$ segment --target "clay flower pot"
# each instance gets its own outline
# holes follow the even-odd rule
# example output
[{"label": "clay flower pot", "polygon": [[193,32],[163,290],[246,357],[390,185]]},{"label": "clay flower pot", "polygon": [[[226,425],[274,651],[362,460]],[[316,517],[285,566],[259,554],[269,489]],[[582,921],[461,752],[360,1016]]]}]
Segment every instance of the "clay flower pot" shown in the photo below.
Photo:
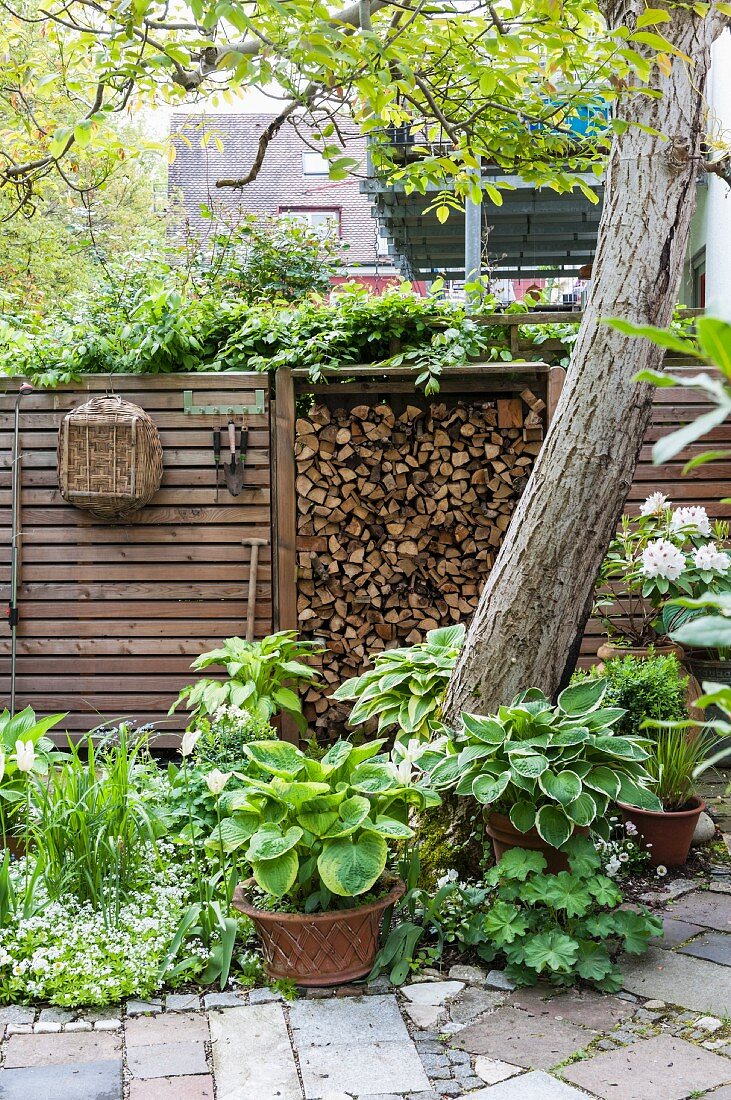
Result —
[{"label": "clay flower pot", "polygon": [[650,647],[628,647],[616,646],[610,643],[603,643],[597,651],[597,657],[602,661],[632,656],[640,660],[648,659],[651,655],[658,656],[667,656],[674,654],[682,663],[685,653],[682,647],[674,643],[654,644]]},{"label": "clay flower pot", "polygon": [[405,893],[405,882],[394,878],[384,881],[384,887],[390,887],[388,893],[374,902],[353,908],[310,914],[272,912],[260,909],[251,903],[249,892],[255,884],[252,878],[238,885],[233,898],[233,906],[252,920],[262,943],[266,971],[270,978],[292,980],[298,985],[319,987],[346,983],[365,976],[371,971],[378,948],[381,925],[385,915]]},{"label": "clay flower pot", "polygon": [[706,808],[702,799],[694,796],[688,808],[677,811],[652,811],[640,809],[620,802],[618,804],[622,812],[623,820],[634,824],[641,840],[647,845],[652,845],[648,848],[651,866],[678,867],[684,865],[687,860],[694,831],[700,815]]},{"label": "clay flower pot", "polygon": [[[555,874],[569,869],[567,855],[546,843],[534,827],[524,834],[515,828],[507,815],[492,811],[487,818],[487,831],[492,840],[495,858],[498,862],[506,851],[517,848],[540,852],[546,860],[548,871]],[[588,828],[575,828],[575,834],[588,835]]]}]

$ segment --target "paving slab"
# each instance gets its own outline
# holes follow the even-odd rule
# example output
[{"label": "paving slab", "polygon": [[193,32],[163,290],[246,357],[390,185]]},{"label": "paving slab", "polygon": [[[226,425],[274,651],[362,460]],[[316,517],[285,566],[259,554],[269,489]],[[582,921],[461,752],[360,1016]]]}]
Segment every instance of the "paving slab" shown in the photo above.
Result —
[{"label": "paving slab", "polygon": [[36,1066],[27,1068],[0,1069],[0,1095],[3,1100],[123,1100],[123,1080],[122,1061],[119,1059],[80,1063],[67,1063],[61,1066]]},{"label": "paving slab", "polygon": [[113,1061],[121,1054],[121,1038],[113,1033],[89,1033],[66,1033],[46,1035],[26,1034],[12,1035],[6,1043],[4,1064],[6,1068],[58,1065],[92,1062]]},{"label": "paving slab", "polygon": [[394,995],[377,995],[357,998],[318,1000],[296,1000],[290,1006],[289,1015],[295,1049],[325,1045],[335,1042],[341,1045],[375,1042],[409,1042],[409,1036]]},{"label": "paving slab", "polygon": [[609,1031],[618,1023],[632,1016],[637,1010],[637,1005],[614,996],[588,990],[580,992],[576,991],[563,992],[545,984],[518,990],[509,997],[510,1004],[534,1015],[548,1015],[573,1022],[597,1031]]},{"label": "paving slab", "polygon": [[515,1065],[485,1056],[478,1056],[475,1061],[475,1073],[485,1084],[492,1085],[508,1079],[522,1072],[523,1068]]},{"label": "paving slab", "polygon": [[184,1077],[173,1077],[157,1078],[153,1080],[134,1080],[130,1083],[129,1100],[214,1100],[214,1088],[213,1077],[209,1074]]},{"label": "paving slab", "polygon": [[125,1041],[128,1049],[148,1045],[175,1042],[204,1042],[210,1039],[207,1019],[204,1014],[190,1012],[183,1014],[176,1013],[145,1017],[136,1017],[128,1020],[125,1029]]},{"label": "paving slab", "polygon": [[14,1005],[8,1005],[10,1006],[0,1007],[0,1026],[8,1024],[25,1025],[32,1024],[35,1016],[35,1010],[26,1006]]},{"label": "paving slab", "polygon": [[695,891],[677,900],[668,912],[676,919],[680,919],[709,928],[724,932],[731,932],[731,895],[716,892],[704,891]]},{"label": "paving slab", "polygon": [[165,1010],[168,1012],[174,1012],[197,1011],[200,1007],[200,997],[196,994],[168,994],[165,999]]},{"label": "paving slab", "polygon": [[469,1093],[469,1100],[586,1100],[586,1093],[562,1082],[543,1071],[526,1073],[495,1085]]},{"label": "paving slab", "polygon": [[715,932],[699,936],[686,946],[680,949],[681,953],[708,960],[722,966],[731,967],[731,935]]},{"label": "paving slab", "polygon": [[657,1100],[683,1100],[700,1090],[713,1088],[731,1081],[731,1062],[727,1059],[680,1039],[667,1036],[656,1036],[563,1068],[561,1075],[605,1100]]},{"label": "paving slab", "polygon": [[[430,1084],[414,1044],[409,1042],[363,1042],[346,1046],[336,1042],[328,1046],[309,1046],[299,1051],[299,1060],[306,1100],[320,1100],[329,1093],[341,1091],[358,1097],[366,1094],[415,1092],[429,1090]],[[226,1100],[221,1096],[219,1087],[219,1100]]]},{"label": "paving slab", "polygon": [[466,1026],[485,1013],[501,1006],[505,1000],[505,994],[492,990],[471,987],[467,989],[449,1004],[449,1010],[450,1020],[454,1023]]},{"label": "paving slab", "polygon": [[131,1074],[134,1078],[149,1079],[205,1074],[208,1070],[203,1042],[192,1042],[187,1040],[179,1042],[170,1042],[137,1046],[127,1049],[127,1064]]},{"label": "paving slab", "polygon": [[703,926],[668,916],[663,916],[663,923],[664,934],[660,937],[652,937],[649,942],[654,945],[668,949],[677,947],[705,930]]},{"label": "paving slab", "polygon": [[731,983],[727,969],[706,960],[693,958],[681,953],[665,951],[658,948],[651,948],[645,955],[638,958],[625,957],[621,964],[625,989],[647,998],[658,998],[675,1005],[681,1005],[685,1008],[718,1016],[731,1015]]},{"label": "paving slab", "polygon": [[593,1033],[566,1020],[558,1020],[549,1015],[535,1016],[511,1006],[485,1015],[455,1036],[452,1044],[473,1054],[484,1055],[528,1068],[545,1069],[555,1065],[586,1046],[594,1037]]},{"label": "paving slab", "polygon": [[214,1068],[217,1090],[217,1100],[301,1100],[302,1094],[282,1005],[277,1002],[262,1005],[223,1009],[210,1015],[210,1025]]},{"label": "paving slab", "polygon": [[408,1001],[414,1004],[425,1005],[441,1005],[461,992],[464,988],[464,983],[457,981],[445,981],[441,982],[422,982],[402,987],[401,991]]}]

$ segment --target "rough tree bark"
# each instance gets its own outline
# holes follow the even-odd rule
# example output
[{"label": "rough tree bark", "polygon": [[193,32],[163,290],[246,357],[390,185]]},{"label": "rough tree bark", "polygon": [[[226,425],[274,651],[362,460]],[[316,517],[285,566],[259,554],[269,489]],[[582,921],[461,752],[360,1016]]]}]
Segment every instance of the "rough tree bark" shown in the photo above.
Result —
[{"label": "rough tree bark", "polygon": [[[447,693],[445,716],[454,722],[461,710],[488,712],[531,685],[555,694],[575,660],[575,645],[590,612],[594,580],[626,498],[651,410],[650,388],[631,382],[638,369],[661,367],[662,352],[647,341],[624,337],[602,321],[615,315],[638,323],[669,324],[677,294],[695,201],[696,178],[704,162],[701,151],[705,110],[704,90],[710,62],[710,46],[726,22],[717,14],[701,17],[688,8],[668,4],[671,21],[659,29],[692,60],[692,65],[675,58],[668,76],[655,69],[650,85],[662,93],[660,99],[631,93],[619,111],[620,118],[659,130],[666,141],[632,126],[614,142],[606,174],[604,204],[593,271],[593,285],[557,411],[541,453],[490,574]],[[619,0],[603,5],[608,24],[634,28],[645,0]]]}]

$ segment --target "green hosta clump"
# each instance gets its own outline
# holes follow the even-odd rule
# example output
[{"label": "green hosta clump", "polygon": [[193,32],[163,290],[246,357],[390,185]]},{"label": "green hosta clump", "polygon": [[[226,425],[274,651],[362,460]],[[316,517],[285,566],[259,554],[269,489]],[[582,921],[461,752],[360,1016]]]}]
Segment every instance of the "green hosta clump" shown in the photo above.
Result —
[{"label": "green hosta clump", "polygon": [[317,643],[299,640],[296,631],[280,631],[253,643],[237,637],[226,639],[221,648],[201,654],[193,663],[192,669],[199,670],[221,665],[226,670],[227,680],[205,678],[183,688],[170,709],[171,714],[182,702],[191,713],[190,727],[198,726],[203,719],[214,715],[223,707],[243,708],[266,721],[281,711],[291,717],[302,734],[308,727],[295,688],[319,679],[319,673],[304,662],[310,657],[323,651]]},{"label": "green hosta clump", "polygon": [[435,787],[455,787],[457,795],[471,795],[482,803],[508,814],[514,827],[524,834],[535,827],[546,843],[559,849],[578,827],[592,826],[595,830],[607,832],[605,817],[610,803],[619,800],[645,809],[662,810],[661,803],[650,789],[653,783],[644,763],[648,758],[647,740],[637,737],[618,737],[612,728],[625,712],[602,705],[607,686],[604,680],[589,680],[563,690],[555,708],[540,690],[530,689],[489,717],[463,713],[463,728],[452,742],[421,755],[419,765],[427,770]]},{"label": "green hosta clump", "polygon": [[546,875],[546,861],[538,852],[516,849],[505,854],[497,866],[489,870],[485,878],[487,911],[475,911],[468,930],[462,933],[463,944],[473,946],[484,960],[505,959],[508,976],[519,985],[534,985],[540,977],[560,986],[575,985],[581,978],[603,991],[613,992],[622,988],[622,977],[616,961],[623,952],[638,955],[645,952],[651,936],[662,935],[662,921],[644,909],[621,909],[622,894],[612,880],[601,873],[601,860],[590,839],[576,836],[565,845],[570,870]]},{"label": "green hosta clump", "polygon": [[429,631],[424,642],[411,647],[387,650],[374,657],[374,667],[358,677],[347,680],[334,692],[332,698],[341,701],[356,700],[349,719],[350,725],[357,725],[377,718],[379,734],[394,727],[398,728],[397,739],[417,739],[425,741],[445,731],[440,719],[440,710],[446,688],[464,640],[465,630],[463,624]]},{"label": "green hosta clump", "polygon": [[408,773],[381,753],[382,739],[359,746],[343,741],[336,742],[320,760],[313,760],[291,744],[278,741],[261,741],[242,746],[246,755],[262,772],[272,777],[266,782],[241,773],[242,788],[223,795],[220,808],[227,814],[206,843],[212,851],[242,854],[259,888],[273,899],[285,899],[284,906],[307,912],[343,906],[343,900],[366,894],[376,886],[386,867],[390,844],[410,839],[414,833],[408,822],[410,810],[421,810],[441,800],[423,779],[415,784]]}]

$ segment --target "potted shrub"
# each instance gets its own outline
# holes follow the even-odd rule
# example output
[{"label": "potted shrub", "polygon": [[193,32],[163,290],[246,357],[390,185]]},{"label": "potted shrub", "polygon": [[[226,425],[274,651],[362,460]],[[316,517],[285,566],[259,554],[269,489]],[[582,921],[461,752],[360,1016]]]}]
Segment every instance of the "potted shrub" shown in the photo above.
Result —
[{"label": "potted shrub", "polygon": [[638,735],[645,719],[660,721],[685,721],[688,716],[687,694],[689,678],[684,675],[676,654],[655,654],[650,646],[647,657],[641,658],[628,654],[604,661],[601,667],[593,666],[589,671],[576,671],[571,683],[583,683],[587,678],[604,679],[608,685],[602,705],[622,709],[625,713],[613,725],[614,733],[620,736],[633,736]]},{"label": "potted shrub", "polygon": [[246,757],[270,778],[266,782],[242,773],[242,787],[221,800],[227,815],[207,842],[215,851],[242,852],[252,875],[236,889],[233,905],[253,921],[262,943],[267,971],[271,978],[292,980],[301,985],[331,985],[350,981],[370,973],[374,961],[383,917],[404,893],[404,883],[386,873],[390,845],[414,836],[408,821],[410,812],[440,803],[439,797],[424,781],[412,782],[411,760],[406,756],[398,766],[381,753],[382,739],[357,746],[340,740],[318,762],[290,744],[278,741],[255,742],[244,746]]},{"label": "potted shrub", "polygon": [[683,649],[668,638],[668,630],[661,613],[666,601],[681,596],[694,596],[728,587],[726,576],[731,566],[731,559],[726,552],[729,525],[717,522],[713,527],[703,507],[671,507],[671,502],[660,492],[648,496],[637,516],[623,515],[619,531],[611,543],[597,579],[594,613],[602,621],[609,639],[598,651],[599,658],[608,659],[628,653],[643,658],[652,644],[655,654],[675,653],[682,658]]},{"label": "potted shrub", "polygon": [[681,866],[686,862],[695,828],[706,803],[697,795],[696,780],[725,755],[723,751],[712,756],[712,751],[717,745],[717,737],[709,730],[693,733],[689,721],[662,725],[645,765],[652,780],[652,790],[662,804],[659,809],[650,809],[619,802],[625,822],[632,822],[648,849],[651,865],[656,866]]},{"label": "potted shrub", "polygon": [[616,736],[613,727],[624,713],[621,709],[602,706],[607,687],[604,680],[587,679],[562,691],[554,707],[541,691],[532,688],[490,717],[462,714],[463,726],[451,743],[423,755],[418,763],[428,770],[435,787],[454,786],[458,795],[471,795],[490,809],[486,825],[498,860],[507,850],[518,847],[541,851],[553,873],[567,868],[566,856],[557,850],[576,832],[590,828],[607,831],[603,820],[611,802],[618,800],[650,809],[662,809],[659,799],[649,788],[652,779],[644,765],[649,756],[647,739]]}]

